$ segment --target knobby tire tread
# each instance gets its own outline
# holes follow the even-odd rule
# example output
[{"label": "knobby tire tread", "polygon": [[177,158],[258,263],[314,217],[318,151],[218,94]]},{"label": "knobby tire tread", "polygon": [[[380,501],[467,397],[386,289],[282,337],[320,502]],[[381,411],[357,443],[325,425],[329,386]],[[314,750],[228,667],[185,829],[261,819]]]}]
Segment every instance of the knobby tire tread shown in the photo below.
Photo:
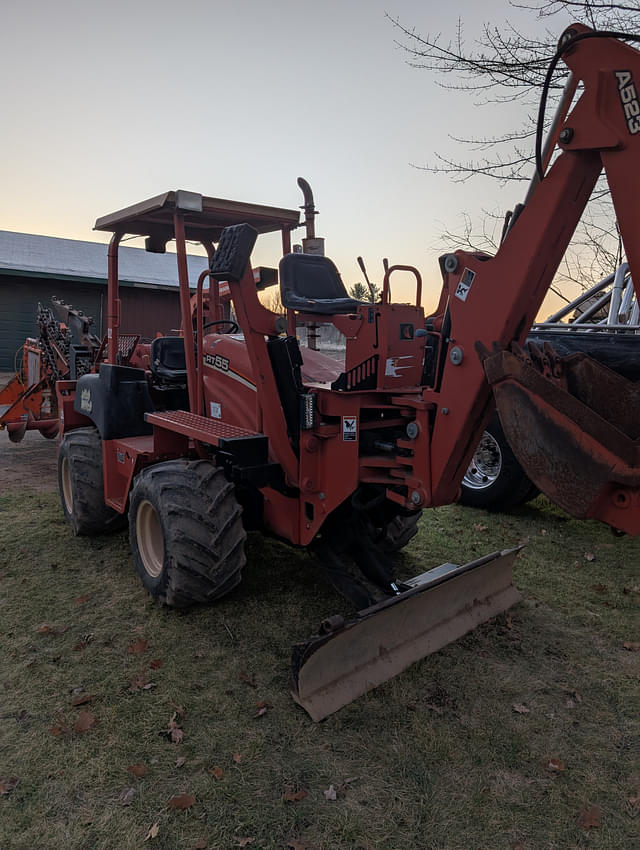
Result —
[{"label": "knobby tire tread", "polygon": [[138,570],[147,589],[162,602],[173,607],[184,607],[197,603],[210,602],[228,593],[239,584],[246,559],[244,548],[246,535],[241,518],[242,510],[235,497],[234,486],[225,479],[223,471],[207,461],[176,460],[157,464],[144,470],[137,476],[132,493],[130,519],[130,538],[132,550],[137,551],[135,516],[137,506],[142,499],[149,499],[154,505],[165,534],[165,564],[160,580],[152,583],[143,567],[137,564]]},{"label": "knobby tire tread", "polygon": [[[61,499],[65,516],[76,536],[92,536],[106,533],[122,528],[127,518],[105,504],[104,499],[103,467],[102,460],[102,442],[97,428],[87,427],[69,431],[63,437],[59,448],[58,467],[58,476]],[[72,513],[68,514],[62,493],[61,472],[62,459],[66,456],[68,460],[72,487]]]}]

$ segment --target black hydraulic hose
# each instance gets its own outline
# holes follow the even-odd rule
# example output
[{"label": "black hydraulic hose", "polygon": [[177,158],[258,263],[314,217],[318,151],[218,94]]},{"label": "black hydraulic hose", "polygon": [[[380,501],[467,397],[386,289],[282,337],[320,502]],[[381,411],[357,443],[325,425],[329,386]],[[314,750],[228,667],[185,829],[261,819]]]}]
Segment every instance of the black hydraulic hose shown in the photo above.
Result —
[{"label": "black hydraulic hose", "polygon": [[[544,178],[542,158],[542,144],[544,128],[544,118],[551,79],[560,57],[580,41],[592,38],[614,38],[621,40],[640,42],[640,35],[624,33],[615,31],[606,31],[591,31],[577,34],[569,38],[560,45],[552,59],[546,74],[539,106],[536,131],[535,152],[536,170],[540,181]],[[571,32],[570,28],[567,32]]]}]

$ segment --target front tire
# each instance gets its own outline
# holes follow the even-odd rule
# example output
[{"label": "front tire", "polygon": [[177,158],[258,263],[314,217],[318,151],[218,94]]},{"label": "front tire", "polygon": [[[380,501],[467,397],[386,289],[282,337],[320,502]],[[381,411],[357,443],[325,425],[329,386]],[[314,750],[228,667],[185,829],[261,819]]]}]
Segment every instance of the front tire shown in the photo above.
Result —
[{"label": "front tire", "polygon": [[136,567],[144,586],[152,596],[168,606],[185,607],[195,603],[209,602],[230,592],[241,580],[241,571],[246,561],[244,544],[246,536],[241,519],[241,509],[235,497],[233,484],[227,481],[222,470],[205,461],[174,460],[149,466],[137,476],[131,493],[129,513],[130,541]]},{"label": "front tire", "polygon": [[105,504],[104,493],[102,451],[102,441],[96,428],[89,427],[68,431],[62,438],[58,453],[58,484],[63,513],[75,536],[89,536],[107,533],[121,527],[123,523],[123,516]]}]

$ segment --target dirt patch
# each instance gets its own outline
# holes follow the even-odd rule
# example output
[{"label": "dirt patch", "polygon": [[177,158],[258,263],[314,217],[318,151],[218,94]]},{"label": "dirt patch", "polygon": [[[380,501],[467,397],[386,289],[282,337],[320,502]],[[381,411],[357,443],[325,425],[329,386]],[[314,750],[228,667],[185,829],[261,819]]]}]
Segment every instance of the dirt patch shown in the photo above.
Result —
[{"label": "dirt patch", "polygon": [[5,432],[0,432],[0,492],[6,492],[10,489],[17,490],[18,488],[35,490],[39,492],[55,491],[57,487],[57,440],[46,440],[38,432],[27,432],[20,443],[12,443]]}]

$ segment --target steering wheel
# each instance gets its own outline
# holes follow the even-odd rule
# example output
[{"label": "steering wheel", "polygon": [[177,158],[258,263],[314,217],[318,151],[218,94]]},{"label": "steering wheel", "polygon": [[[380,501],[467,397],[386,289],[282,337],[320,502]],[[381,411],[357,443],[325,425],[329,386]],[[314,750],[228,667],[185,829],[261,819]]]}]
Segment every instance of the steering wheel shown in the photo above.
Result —
[{"label": "steering wheel", "polygon": [[220,325],[228,325],[229,328],[225,333],[235,334],[239,332],[239,328],[238,324],[234,321],[230,320],[216,320],[207,323],[203,325],[203,331],[213,326]]}]

